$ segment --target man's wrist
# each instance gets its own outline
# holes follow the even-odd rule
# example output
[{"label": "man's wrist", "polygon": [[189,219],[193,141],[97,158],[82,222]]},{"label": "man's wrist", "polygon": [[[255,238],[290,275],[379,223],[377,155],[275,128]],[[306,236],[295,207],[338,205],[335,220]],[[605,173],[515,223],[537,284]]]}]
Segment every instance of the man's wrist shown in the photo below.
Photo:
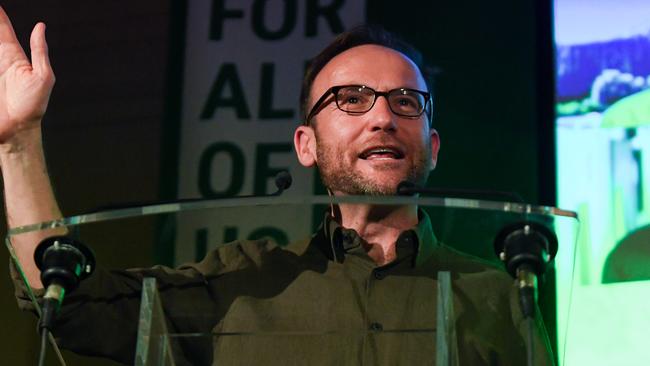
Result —
[{"label": "man's wrist", "polygon": [[42,151],[42,137],[40,123],[31,127],[18,131],[8,140],[0,144],[0,159],[2,159],[2,163],[13,156],[21,155],[25,153],[33,152],[36,147],[37,151]]}]

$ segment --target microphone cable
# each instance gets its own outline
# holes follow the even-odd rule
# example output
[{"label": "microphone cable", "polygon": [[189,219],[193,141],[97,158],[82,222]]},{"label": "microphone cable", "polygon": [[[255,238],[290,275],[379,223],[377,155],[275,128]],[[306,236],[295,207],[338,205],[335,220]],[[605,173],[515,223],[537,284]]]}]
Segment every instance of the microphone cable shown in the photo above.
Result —
[{"label": "microphone cable", "polygon": [[42,329],[41,332],[41,337],[40,350],[38,362],[38,366],[44,366],[46,352],[47,346],[47,339],[49,332],[47,329]]},{"label": "microphone cable", "polygon": [[527,352],[527,366],[534,366],[534,356],[535,352],[534,347],[534,319],[535,318],[531,317],[526,318],[527,326],[527,345],[528,343]]}]

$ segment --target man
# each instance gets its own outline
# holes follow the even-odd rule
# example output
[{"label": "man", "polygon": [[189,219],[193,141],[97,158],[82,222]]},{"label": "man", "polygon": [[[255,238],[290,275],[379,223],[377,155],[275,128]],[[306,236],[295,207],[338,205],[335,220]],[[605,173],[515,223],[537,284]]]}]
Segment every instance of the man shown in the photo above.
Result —
[{"label": "man", "polygon": [[[454,251],[435,241],[428,216],[414,206],[340,205],[333,208],[312,238],[280,248],[268,240],[240,241],[208,253],[203,261],[173,269],[159,267],[121,271],[98,271],[67,299],[53,332],[61,346],[82,353],[109,357],[128,364],[133,361],[142,277],[156,277],[171,332],[241,334],[173,342],[178,364],[432,364],[435,360],[436,291],[438,271],[452,271],[460,362],[469,365],[492,364],[515,365],[524,364],[523,326],[511,280],[504,272]],[[440,142],[437,132],[431,128],[431,95],[414,50],[387,33],[363,26],[340,36],[314,59],[303,84],[302,101],[305,121],[294,133],[295,150],[302,166],[319,168],[325,186],[334,195],[393,195],[399,183],[406,180],[422,185],[436,162]],[[9,227],[59,218],[60,214],[46,174],[40,138],[40,123],[54,79],[47,55],[43,23],[33,30],[31,65],[18,45],[6,15],[0,12],[0,41],[5,48],[0,55],[0,158],[4,180]],[[42,287],[32,259],[36,237],[13,243],[30,285]],[[542,329],[535,339],[538,365],[551,363],[546,351],[545,336]],[[20,306],[31,310],[24,288],[14,274]]]}]

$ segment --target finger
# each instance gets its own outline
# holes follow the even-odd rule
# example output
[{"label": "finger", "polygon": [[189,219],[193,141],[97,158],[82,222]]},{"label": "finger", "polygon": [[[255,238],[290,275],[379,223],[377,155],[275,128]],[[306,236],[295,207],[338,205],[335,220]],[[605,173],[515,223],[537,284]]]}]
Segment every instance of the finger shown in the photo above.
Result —
[{"label": "finger", "polygon": [[13,27],[9,18],[3,8],[0,5],[0,43],[18,43]]},{"label": "finger", "polygon": [[24,52],[17,39],[13,28],[11,22],[3,8],[0,5],[0,73],[2,73],[11,65],[18,61],[22,61],[27,62]]},{"label": "finger", "polygon": [[32,66],[35,71],[42,76],[52,73],[48,52],[48,48],[45,36],[46,25],[40,21],[34,28],[31,34],[30,40],[31,56]]}]

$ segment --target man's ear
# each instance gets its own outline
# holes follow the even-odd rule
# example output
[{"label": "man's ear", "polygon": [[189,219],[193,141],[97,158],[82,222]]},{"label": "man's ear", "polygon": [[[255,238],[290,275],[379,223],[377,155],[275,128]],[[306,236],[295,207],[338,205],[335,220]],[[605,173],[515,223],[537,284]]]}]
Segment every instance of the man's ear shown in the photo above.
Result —
[{"label": "man's ear", "polygon": [[317,157],[316,152],[317,144],[313,127],[301,125],[294,131],[294,145],[298,160],[304,167],[313,167],[317,162]]},{"label": "man's ear", "polygon": [[436,129],[431,128],[430,131],[431,146],[432,170],[435,169],[437,163],[439,148],[440,150],[440,138],[438,133]]}]

